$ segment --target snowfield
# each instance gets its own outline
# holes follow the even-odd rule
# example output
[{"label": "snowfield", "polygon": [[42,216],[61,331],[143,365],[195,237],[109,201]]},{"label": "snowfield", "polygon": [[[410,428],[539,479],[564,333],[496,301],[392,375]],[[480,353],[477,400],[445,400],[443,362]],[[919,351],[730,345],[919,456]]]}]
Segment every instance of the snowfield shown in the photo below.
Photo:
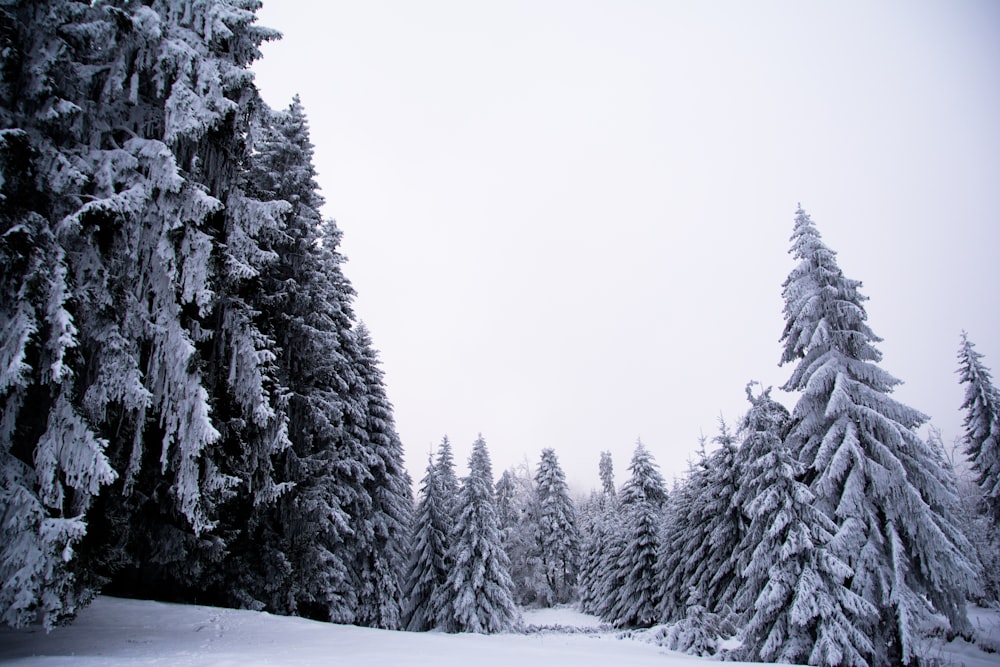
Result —
[{"label": "snowfield", "polygon": [[[400,667],[426,665],[437,667],[528,667],[532,666],[561,667],[655,666],[660,667],[706,666],[706,659],[683,655],[636,639],[619,639],[614,631],[572,633],[572,628],[598,628],[600,620],[568,608],[524,611],[525,624],[542,628],[567,627],[567,633],[549,631],[524,635],[492,635],[395,632],[324,623],[257,612],[100,597],[70,626],[55,629],[49,636],[42,629],[13,630],[0,627],[0,662],[6,665],[137,666],[143,665],[244,667],[258,665],[338,665],[376,667]],[[984,653],[963,643],[933,650],[947,664],[981,667],[1000,664],[1000,655]],[[999,636],[1000,618],[995,612],[977,611],[973,622]]]}]

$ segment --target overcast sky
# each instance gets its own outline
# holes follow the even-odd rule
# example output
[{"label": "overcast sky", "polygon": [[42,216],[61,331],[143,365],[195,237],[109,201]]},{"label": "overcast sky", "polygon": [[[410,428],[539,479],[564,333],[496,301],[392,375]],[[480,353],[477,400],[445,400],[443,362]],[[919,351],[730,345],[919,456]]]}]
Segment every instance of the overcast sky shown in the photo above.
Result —
[{"label": "overcast sky", "polygon": [[895,397],[929,415],[949,442],[961,433],[962,390],[955,374],[960,331],[966,329],[989,366],[1000,373],[1000,4],[992,0],[786,2],[515,0],[488,2],[265,0],[259,23],[282,31],[284,40],[268,45],[255,69],[264,98],[280,109],[298,92],[309,116],[326,213],[344,231],[345,272],[359,294],[355,306],[378,346],[413,480],[422,478],[428,452],[446,434],[454,441],[460,476],[477,432],[487,439],[496,472],[553,447],[576,489],[596,488],[599,452],[612,451],[619,485],[625,480],[634,442],[641,436],[668,479],[683,473],[702,433],[713,436],[720,413],[734,426],[747,405],[743,388],[751,378],[771,385],[790,408],[796,398],[776,391],[793,369],[779,366],[782,314],[781,284],[794,265],[787,251],[797,202],[809,212],[848,277],[863,280],[870,325],[884,339],[882,367],[903,381]]}]

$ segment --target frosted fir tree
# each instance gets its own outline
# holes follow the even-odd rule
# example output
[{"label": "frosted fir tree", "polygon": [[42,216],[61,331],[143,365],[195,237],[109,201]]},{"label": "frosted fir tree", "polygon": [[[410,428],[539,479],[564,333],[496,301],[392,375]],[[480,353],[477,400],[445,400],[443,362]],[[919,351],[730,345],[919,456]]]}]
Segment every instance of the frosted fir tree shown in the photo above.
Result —
[{"label": "frosted fir tree", "polygon": [[[107,55],[90,40],[105,45],[116,38],[106,13],[81,3],[54,1],[34,3],[6,3],[0,10],[4,46],[0,53],[0,218],[0,390],[0,584],[0,623],[21,627],[38,619],[48,628],[71,619],[93,594],[94,581],[80,566],[79,551],[88,529],[87,516],[100,492],[118,477],[99,415],[92,415],[82,399],[94,371],[85,316],[89,295],[103,289],[99,266],[81,271],[91,258],[86,245],[97,235],[98,227],[81,228],[70,216],[86,204],[84,188],[92,174],[82,120],[88,106],[89,67],[104,65]],[[117,376],[119,393],[126,394],[134,377]]]},{"label": "frosted fir tree", "polygon": [[648,627],[659,621],[657,574],[660,520],[667,497],[662,476],[654,460],[641,441],[637,441],[630,467],[631,475],[620,493],[623,516],[622,546],[615,564],[614,588],[602,617],[619,627]]},{"label": "frosted fir tree", "polygon": [[535,478],[534,531],[540,554],[541,563],[550,596],[544,601],[549,605],[568,602],[575,595],[578,567],[580,537],[577,525],[576,509],[570,497],[564,474],[553,449],[546,448],[542,452]]},{"label": "frosted fir tree", "polygon": [[610,451],[602,451],[600,456],[599,469],[599,475],[601,480],[603,493],[608,496],[612,496],[616,495],[616,489],[614,479],[614,473],[613,462]]},{"label": "frosted fir tree", "polygon": [[977,480],[986,508],[995,528],[1000,527],[1000,393],[993,383],[990,371],[982,362],[982,355],[974,349],[974,345],[963,331],[958,357],[960,382],[967,385],[962,408],[966,413],[964,421],[964,452],[977,476]]},{"label": "frosted fir tree", "polygon": [[445,584],[438,592],[432,604],[440,609],[437,620],[438,627],[447,632],[470,632],[488,634],[510,631],[520,625],[520,616],[512,598],[508,559],[501,546],[497,520],[491,464],[485,442],[481,436],[474,443],[469,462],[469,474],[463,481],[458,499],[459,514],[449,537],[449,570]]},{"label": "frosted fir tree", "polygon": [[601,591],[604,573],[601,565],[605,563],[609,540],[614,532],[613,527],[618,510],[617,492],[614,481],[612,457],[610,451],[603,451],[600,456],[599,465],[599,474],[602,484],[601,492],[592,492],[591,497],[584,507],[582,533],[580,570],[579,579],[579,592],[581,611],[600,615],[603,602]]},{"label": "frosted fir tree", "polygon": [[[454,458],[451,443],[447,436],[444,436],[439,446],[435,465],[437,469],[436,479],[441,488],[441,497],[446,499],[452,505],[456,502],[459,490],[459,486],[455,470]],[[448,514],[454,517],[457,513],[452,506]]]},{"label": "frosted fir tree", "polygon": [[967,542],[946,513],[955,501],[934,456],[915,430],[927,417],[889,397],[898,381],[877,366],[882,354],[873,345],[879,341],[867,323],[859,282],[845,277],[836,262],[836,254],[824,245],[812,220],[800,207],[796,214],[791,253],[798,263],[783,284],[784,316],[782,363],[796,363],[784,390],[802,393],[793,410],[787,442],[795,458],[805,465],[804,479],[816,497],[816,506],[837,525],[830,547],[832,555],[844,561],[854,572],[850,588],[877,609],[876,621],[866,631],[875,647],[874,664],[907,663],[914,659],[916,632],[933,608],[947,616],[955,632],[969,631],[963,603],[975,579]]},{"label": "frosted fir tree", "polygon": [[710,537],[704,527],[707,521],[704,512],[707,498],[712,492],[709,482],[709,456],[705,449],[707,438],[703,435],[699,442],[698,457],[696,461],[690,461],[686,475],[671,495],[664,511],[665,518],[662,524],[660,550],[658,556],[659,566],[657,576],[658,615],[662,622],[678,621],[684,618],[697,563],[692,557]]},{"label": "frosted fir tree", "polygon": [[[732,551],[731,561],[740,578],[738,588],[742,587],[742,576],[751,559],[754,542],[744,539],[750,520],[746,508],[764,489],[760,486],[765,480],[759,475],[758,462],[771,454],[774,449],[783,443],[790,416],[789,410],[770,397],[771,387],[761,389],[759,395],[755,396],[753,390],[757,382],[749,382],[745,390],[751,408],[741,420],[738,431],[743,440],[736,454],[736,465],[740,472],[740,479],[732,503],[744,517],[744,536]],[[736,612],[743,611],[737,607]]]},{"label": "frosted fir tree", "polygon": [[708,611],[700,601],[700,591],[692,588],[687,599],[685,617],[679,621],[665,626],[657,633],[659,644],[669,649],[699,656],[713,656],[719,651],[721,640],[731,638],[736,632],[736,628],[728,618]]},{"label": "frosted fir tree", "polygon": [[438,591],[444,586],[448,572],[448,527],[450,521],[446,514],[446,501],[439,495],[441,488],[436,479],[437,467],[429,457],[426,473],[422,483],[419,502],[415,511],[409,557],[404,586],[404,598],[402,628],[409,631],[423,632],[433,629],[442,610],[434,605],[434,601],[441,599]]},{"label": "frosted fir tree", "polygon": [[[237,486],[262,501],[275,497],[269,455],[284,446],[267,338],[256,324],[241,290],[272,257],[259,248],[259,236],[274,226],[286,203],[248,201],[242,187],[240,161],[246,154],[246,117],[235,112],[254,96],[248,65],[259,54],[258,45],[276,33],[254,27],[253,5],[219,2],[158,2],[117,7],[102,2],[57,27],[81,55],[74,101],[59,108],[78,119],[56,132],[62,164],[74,167],[49,184],[59,192],[58,205],[47,214],[65,230],[64,243],[71,245],[81,346],[92,369],[77,388],[82,408],[108,442],[108,454],[120,475],[113,492],[101,495],[89,515],[89,533],[80,568],[98,582],[111,577],[137,595],[136,583],[149,595],[175,595],[202,588],[200,582],[225,553],[219,506],[235,497]],[[246,428],[241,438],[223,426]]]},{"label": "frosted fir tree", "polygon": [[742,509],[751,522],[738,549],[740,563],[746,562],[736,603],[747,619],[743,632],[743,660],[818,665],[868,665],[875,648],[865,632],[876,613],[875,607],[850,589],[848,582],[854,573],[829,547],[838,526],[813,504],[814,495],[800,479],[804,469],[778,435],[785,416],[766,390],[754,397],[747,386],[751,405],[740,430],[746,434],[745,446],[754,453],[745,474],[746,503]]},{"label": "frosted fir tree", "polygon": [[512,596],[518,605],[545,604],[552,596],[552,590],[547,579],[537,535],[537,521],[538,507],[535,484],[526,459],[522,464],[506,469],[496,484],[497,512],[503,550],[507,554],[510,564],[509,570],[512,583]]},{"label": "frosted fir tree", "polygon": [[718,447],[705,459],[703,485],[698,487],[699,493],[694,511],[699,518],[691,525],[685,551],[684,578],[678,590],[696,591],[698,603],[710,613],[725,613],[732,602],[739,583],[740,575],[732,556],[743,535],[745,523],[741,510],[735,501],[741,482],[741,471],[738,461],[737,438],[730,432],[725,422],[720,418],[718,435],[712,439]]},{"label": "frosted fir tree", "polygon": [[289,446],[275,456],[276,481],[287,489],[274,503],[253,503],[249,529],[237,538],[224,582],[232,603],[325,620],[353,620],[357,605],[354,553],[347,546],[358,505],[366,508],[369,495],[364,486],[369,477],[361,450],[368,393],[359,363],[363,356],[354,330],[353,289],[340,268],[344,260],[338,251],[341,233],[333,222],[323,220],[319,210],[322,205],[312,161],[313,150],[304,111],[296,98],[286,111],[276,112],[259,105],[250,128],[252,155],[249,163],[248,192],[257,199],[281,199],[292,204],[284,216],[282,233],[267,239],[268,247],[278,258],[265,267],[258,279],[263,297],[258,305],[277,345],[276,372],[280,386],[285,388]]},{"label": "frosted fir tree", "polygon": [[629,534],[627,530],[627,515],[619,500],[615,499],[608,502],[589,539],[590,547],[588,553],[593,560],[589,568],[587,589],[581,592],[581,597],[587,600],[584,610],[597,615],[606,621],[613,622],[620,600],[620,594],[627,574],[625,568],[620,566],[620,561],[629,545]]},{"label": "frosted fir tree", "polygon": [[382,372],[368,329],[361,323],[356,330],[360,356],[357,360],[358,371],[366,389],[365,439],[367,452],[366,460],[369,474],[365,487],[372,502],[368,515],[355,518],[351,526],[358,543],[356,556],[358,605],[354,620],[356,624],[387,629],[398,629],[401,623],[402,573],[406,565],[407,539],[406,531],[411,521],[411,481],[404,467],[402,445],[395,430],[392,407],[387,398]]}]

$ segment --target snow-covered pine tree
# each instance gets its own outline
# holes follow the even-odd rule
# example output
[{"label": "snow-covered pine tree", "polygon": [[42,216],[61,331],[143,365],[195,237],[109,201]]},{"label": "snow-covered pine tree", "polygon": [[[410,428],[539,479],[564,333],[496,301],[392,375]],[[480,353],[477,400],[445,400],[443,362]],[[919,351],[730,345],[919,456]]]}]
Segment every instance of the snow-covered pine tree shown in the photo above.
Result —
[{"label": "snow-covered pine tree", "polygon": [[740,429],[746,436],[745,446],[754,452],[744,476],[748,501],[742,508],[751,522],[738,549],[738,562],[746,562],[736,604],[748,618],[742,635],[744,660],[817,665],[868,665],[875,647],[864,631],[876,611],[874,606],[850,590],[847,582],[854,573],[828,546],[838,527],[813,503],[813,493],[799,480],[804,469],[779,437],[785,415],[766,390],[755,397],[747,387],[751,407]]},{"label": "snow-covered pine tree", "polygon": [[444,499],[438,495],[441,489],[436,479],[437,467],[430,457],[422,484],[420,499],[415,512],[409,556],[404,587],[404,601],[401,628],[410,631],[427,631],[435,628],[440,610],[433,605],[439,595],[438,590],[444,585],[447,578],[448,526]]},{"label": "snow-covered pine tree", "polygon": [[511,591],[515,602],[520,605],[531,605],[543,602],[553,594],[547,581],[537,537],[537,511],[536,492],[529,465],[526,459],[522,464],[506,469],[496,484],[498,523],[501,535],[501,543],[510,563]]},{"label": "snow-covered pine tree", "polygon": [[[117,477],[100,418],[85,406],[88,387],[109,377],[96,378],[87,319],[90,296],[96,293],[106,298],[100,264],[91,264],[94,239],[109,241],[102,215],[80,218],[90,203],[97,214],[114,168],[101,180],[94,163],[107,153],[91,141],[104,125],[89,115],[95,107],[91,72],[106,67],[119,36],[109,14],[88,4],[53,0],[42,2],[11,2],[0,7],[0,69],[0,267],[0,480],[0,506],[4,507],[0,538],[0,622],[22,626],[38,617],[48,627],[70,618],[89,597],[93,581],[80,566],[77,553],[88,528],[86,514],[96,494]],[[145,390],[138,390],[127,363],[102,388],[125,400],[146,401]]]},{"label": "snow-covered pine tree", "polygon": [[619,520],[619,505],[613,477],[613,465],[610,452],[605,451],[601,453],[599,472],[603,487],[600,492],[592,492],[590,499],[584,506],[582,514],[581,537],[581,552],[578,594],[582,611],[600,616],[605,601],[603,593],[604,577],[611,574],[602,567],[612,561],[608,556],[612,541],[617,539]]},{"label": "snow-covered pine tree", "polygon": [[446,434],[439,446],[435,465],[437,469],[436,479],[441,488],[441,496],[449,505],[449,514],[453,519],[457,514],[453,506],[457,499],[459,486],[455,470],[454,458],[451,443]]},{"label": "snow-covered pine tree", "polygon": [[[271,389],[269,340],[260,331],[242,294],[243,286],[271,257],[259,249],[258,238],[287,204],[248,201],[242,192],[240,161],[245,154],[246,118],[236,112],[255,95],[248,66],[259,55],[258,45],[276,33],[255,27],[253,2],[174,2],[95,4],[90,16],[58,27],[91,54],[80,71],[87,81],[75,105],[80,134],[62,148],[78,175],[63,182],[62,224],[72,242],[81,339],[90,370],[78,393],[90,419],[107,436],[109,457],[121,475],[112,493],[102,495],[90,516],[85,567],[97,581],[112,576],[124,592],[171,595],[200,590],[207,572],[223,554],[219,508],[242,485],[260,500],[274,497],[269,454],[283,446],[283,427]],[[247,429],[243,438],[218,429],[227,425]],[[245,419],[229,421],[228,409],[241,411]],[[209,419],[214,400],[220,422]]]},{"label": "snow-covered pine tree", "polygon": [[704,528],[706,520],[704,513],[707,497],[712,494],[709,482],[709,456],[705,448],[708,439],[703,435],[699,441],[698,457],[696,461],[690,461],[688,471],[670,496],[664,511],[658,558],[657,587],[658,611],[661,622],[679,621],[684,617],[690,595],[690,584],[696,564],[691,557],[709,537]]},{"label": "snow-covered pine tree", "polygon": [[535,499],[533,517],[535,538],[547,587],[548,595],[543,602],[548,605],[567,602],[575,596],[577,580],[580,538],[577,523],[576,511],[563,472],[553,449],[547,447],[542,452],[535,478]]},{"label": "snow-covered pine tree", "polygon": [[[736,465],[740,472],[740,478],[732,503],[742,513],[745,523],[744,529],[748,529],[751,518],[746,509],[763,490],[760,485],[764,481],[756,467],[758,461],[770,455],[773,449],[784,441],[790,414],[784,406],[770,397],[771,388],[762,389],[759,396],[754,396],[753,389],[757,382],[749,382],[746,387],[746,395],[751,404],[751,408],[741,421],[738,431],[743,440],[736,454]],[[732,563],[740,578],[750,562],[753,548],[757,546],[743,538],[732,553]],[[736,607],[735,612],[744,611]],[[742,580],[737,588],[742,588]]]},{"label": "snow-covered pine tree", "polygon": [[469,475],[463,480],[458,499],[459,514],[450,535],[448,572],[445,584],[438,592],[432,605],[440,610],[437,620],[440,628],[448,632],[471,632],[488,634],[509,631],[520,625],[520,616],[512,598],[508,559],[501,546],[496,511],[491,463],[484,439],[480,435],[473,445],[469,463]]},{"label": "snow-covered pine tree", "polygon": [[836,263],[836,254],[824,245],[811,218],[800,207],[796,213],[791,252],[798,263],[783,284],[785,322],[781,362],[797,364],[783,389],[802,393],[793,410],[787,441],[795,458],[806,466],[805,478],[816,498],[816,506],[836,523],[836,534],[830,545],[831,552],[854,570],[851,589],[877,608],[877,621],[866,631],[876,649],[874,664],[907,663],[914,659],[915,632],[932,607],[949,617],[954,631],[968,631],[964,602],[974,579],[974,568],[965,555],[970,550],[965,539],[943,510],[954,502],[933,455],[915,430],[927,417],[889,397],[898,381],[876,365],[882,357],[873,344],[879,341],[867,323],[859,281],[846,278]]},{"label": "snow-covered pine tree", "polygon": [[966,412],[964,423],[964,450],[977,476],[977,480],[986,508],[995,528],[1000,532],[1000,392],[993,383],[990,371],[982,362],[983,355],[976,351],[964,330],[961,336],[961,345],[958,353],[960,382],[967,385],[962,409]]},{"label": "snow-covered pine tree", "polygon": [[351,443],[358,442],[361,416],[349,419],[345,415],[364,415],[365,391],[355,360],[361,358],[353,328],[353,290],[340,269],[344,260],[338,252],[341,233],[332,221],[324,221],[318,209],[324,204],[316,183],[307,121],[301,105],[296,98],[286,111],[276,112],[259,105],[250,128],[249,192],[255,198],[287,201],[291,204],[282,221],[281,233],[267,238],[269,249],[278,257],[261,271],[259,308],[277,345],[276,376],[287,395],[288,435],[290,446],[276,456],[275,480],[289,489],[273,503],[254,504],[248,525],[227,560],[229,603],[303,615],[322,620],[352,620],[357,601],[345,542],[351,532],[346,506],[361,493],[366,473],[359,455],[347,456]]},{"label": "snow-covered pine tree", "polygon": [[599,475],[601,480],[603,493],[608,496],[612,496],[616,495],[616,489],[614,481],[614,473],[613,462],[610,451],[602,451],[600,456],[599,467]]},{"label": "snow-covered pine tree", "polygon": [[407,532],[411,519],[411,481],[403,463],[403,448],[395,428],[391,405],[387,397],[379,361],[366,326],[362,323],[356,328],[357,346],[361,355],[356,361],[359,375],[366,389],[364,433],[367,453],[366,462],[369,474],[365,487],[371,501],[369,515],[354,518],[351,527],[357,541],[355,558],[358,604],[354,620],[355,624],[386,629],[398,629],[401,622],[402,574],[407,562]]},{"label": "snow-covered pine tree", "polygon": [[659,621],[658,606],[657,561],[659,546],[659,532],[663,506],[668,501],[663,479],[651,454],[639,439],[636,444],[630,467],[631,477],[623,486],[620,496],[623,515],[621,549],[617,555],[608,603],[602,611],[603,618],[619,627],[648,627]]},{"label": "snow-covered pine tree", "polygon": [[[696,590],[698,604],[710,613],[726,613],[726,607],[732,604],[739,583],[740,575],[732,556],[743,535],[745,523],[741,510],[734,501],[740,484],[741,471],[737,461],[737,440],[720,416],[718,434],[712,441],[718,446],[705,460],[704,493],[697,498],[695,511],[700,518],[691,528],[685,554],[684,579],[678,592]],[[690,606],[685,599],[685,609]]]}]

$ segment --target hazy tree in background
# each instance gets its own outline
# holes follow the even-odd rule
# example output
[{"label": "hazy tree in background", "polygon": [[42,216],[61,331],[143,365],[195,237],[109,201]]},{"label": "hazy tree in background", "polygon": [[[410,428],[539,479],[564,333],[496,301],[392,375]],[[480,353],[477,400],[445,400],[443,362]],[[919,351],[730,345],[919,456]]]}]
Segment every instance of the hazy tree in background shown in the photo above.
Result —
[{"label": "hazy tree in background", "polygon": [[548,583],[543,565],[542,555],[537,538],[537,514],[538,508],[535,485],[526,459],[522,464],[505,470],[496,485],[498,522],[501,536],[501,543],[510,563],[509,570],[512,583],[511,594],[518,605],[533,605],[550,598],[553,593]]},{"label": "hazy tree in background", "polygon": [[616,493],[616,488],[614,480],[614,476],[613,463],[610,451],[602,451],[600,455],[599,470],[599,475],[601,480],[603,493],[609,496],[614,496]]},{"label": "hazy tree in background", "polygon": [[977,475],[977,480],[987,512],[993,522],[995,529],[1000,529],[1000,394],[992,381],[990,371],[982,362],[982,355],[974,350],[974,346],[964,331],[961,336],[961,345],[958,353],[960,382],[966,385],[965,397],[962,407],[966,414],[964,421],[964,435],[965,453]]},{"label": "hazy tree in background", "polygon": [[955,500],[938,461],[914,430],[927,418],[888,396],[898,381],[876,365],[882,357],[873,344],[879,341],[867,324],[860,282],[846,278],[836,264],[835,253],[826,247],[809,216],[800,208],[796,214],[791,253],[798,263],[783,284],[785,322],[781,363],[797,363],[784,390],[802,392],[792,414],[787,441],[795,458],[805,465],[804,478],[816,498],[816,506],[837,524],[835,536],[829,545],[832,555],[847,563],[854,572],[850,587],[878,610],[876,620],[866,632],[875,646],[874,664],[906,663],[913,659],[915,634],[932,606],[949,618],[954,631],[969,631],[964,605],[974,578],[974,567],[965,556],[971,548],[947,515]]},{"label": "hazy tree in background", "polygon": [[439,609],[437,621],[438,627],[447,632],[471,632],[487,634],[510,631],[520,624],[520,617],[512,597],[508,558],[502,549],[497,518],[491,465],[485,442],[481,435],[474,443],[469,462],[469,475],[463,480],[458,500],[459,513],[450,535],[448,572],[444,586],[440,588],[433,604]]}]

